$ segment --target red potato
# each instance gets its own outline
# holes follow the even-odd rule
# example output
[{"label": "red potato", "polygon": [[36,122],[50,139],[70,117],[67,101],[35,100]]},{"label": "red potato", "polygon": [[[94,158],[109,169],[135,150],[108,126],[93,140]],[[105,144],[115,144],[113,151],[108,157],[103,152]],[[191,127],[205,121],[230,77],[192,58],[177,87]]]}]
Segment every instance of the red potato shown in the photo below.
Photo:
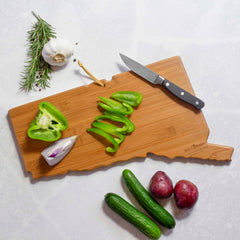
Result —
[{"label": "red potato", "polygon": [[150,184],[150,190],[153,195],[158,198],[167,198],[171,196],[173,192],[173,185],[171,180],[164,171],[157,171],[153,176],[151,179]]},{"label": "red potato", "polygon": [[177,206],[180,208],[192,208],[195,204],[197,202],[198,196],[198,190],[196,186],[191,182],[187,180],[181,180],[177,182],[174,188],[174,195],[176,202]]}]

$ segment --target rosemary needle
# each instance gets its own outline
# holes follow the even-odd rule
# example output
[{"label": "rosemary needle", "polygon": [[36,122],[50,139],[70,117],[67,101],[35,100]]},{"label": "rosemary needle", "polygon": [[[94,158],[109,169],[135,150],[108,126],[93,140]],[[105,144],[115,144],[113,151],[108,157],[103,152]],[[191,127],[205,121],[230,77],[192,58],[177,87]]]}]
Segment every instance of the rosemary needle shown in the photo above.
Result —
[{"label": "rosemary needle", "polygon": [[37,20],[37,22],[33,24],[31,30],[27,32],[28,36],[27,38],[28,44],[27,60],[25,63],[24,70],[21,75],[20,90],[24,90],[28,92],[37,88],[44,89],[50,86],[49,79],[50,81],[50,74],[52,70],[49,64],[44,61],[42,57],[42,50],[45,44],[52,38],[56,38],[56,34],[54,28],[39,16],[32,12],[32,13]]}]

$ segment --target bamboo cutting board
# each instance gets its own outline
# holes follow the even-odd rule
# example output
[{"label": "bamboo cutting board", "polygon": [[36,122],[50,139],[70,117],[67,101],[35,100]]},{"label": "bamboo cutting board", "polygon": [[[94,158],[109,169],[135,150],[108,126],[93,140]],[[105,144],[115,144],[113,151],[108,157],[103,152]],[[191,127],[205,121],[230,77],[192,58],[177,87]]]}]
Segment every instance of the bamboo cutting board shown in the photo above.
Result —
[{"label": "bamboo cutting board", "polygon": [[[209,130],[202,112],[181,101],[169,93],[160,86],[153,85],[131,72],[125,72],[114,76],[111,81],[102,80],[107,86],[102,87],[94,83],[86,86],[83,86],[14,108],[9,110],[9,114],[19,150],[27,171],[32,173],[32,177],[36,179],[45,176],[51,176],[60,174],[64,174],[70,171],[77,171],[90,170],[102,166],[106,166],[119,161],[126,161],[135,157],[145,157],[147,153],[151,153],[172,158],[178,157],[208,159],[215,160],[230,160],[234,148],[230,147],[207,143],[207,139],[209,134]],[[138,108],[134,110],[130,118],[136,126],[135,131],[127,136],[115,154],[106,153],[105,149],[108,143],[104,141],[99,141],[99,137],[86,132],[86,129],[90,127],[95,117],[102,114],[101,110],[98,106],[98,96],[109,97],[114,91],[139,91],[143,96],[142,102]],[[74,135],[78,135],[77,141],[71,152],[57,165],[50,167],[41,156],[41,151],[52,143],[30,139],[27,135],[27,129],[39,110],[38,106],[41,101],[47,101],[51,103],[61,111],[65,116],[69,124],[68,128],[62,134],[62,138]],[[148,67],[191,93],[194,93],[182,63],[180,57],[174,57],[148,65]]]}]

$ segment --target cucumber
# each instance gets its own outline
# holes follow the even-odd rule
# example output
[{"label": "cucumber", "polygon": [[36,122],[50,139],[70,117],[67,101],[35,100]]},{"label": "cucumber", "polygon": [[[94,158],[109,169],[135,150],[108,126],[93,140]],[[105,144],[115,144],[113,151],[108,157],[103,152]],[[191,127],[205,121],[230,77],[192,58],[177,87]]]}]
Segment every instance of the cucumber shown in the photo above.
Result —
[{"label": "cucumber", "polygon": [[105,201],[110,208],[124,219],[130,223],[151,239],[157,239],[161,236],[161,232],[159,228],[156,223],[155,223],[149,218],[144,214],[137,209],[132,205],[118,195],[114,193],[109,193],[105,195]]},{"label": "cucumber", "polygon": [[160,224],[170,229],[175,227],[175,220],[171,214],[161,206],[153,199],[149,193],[142,185],[131,171],[127,169],[125,169],[122,174],[124,182],[125,182],[129,190],[139,203],[148,213],[154,219]]}]

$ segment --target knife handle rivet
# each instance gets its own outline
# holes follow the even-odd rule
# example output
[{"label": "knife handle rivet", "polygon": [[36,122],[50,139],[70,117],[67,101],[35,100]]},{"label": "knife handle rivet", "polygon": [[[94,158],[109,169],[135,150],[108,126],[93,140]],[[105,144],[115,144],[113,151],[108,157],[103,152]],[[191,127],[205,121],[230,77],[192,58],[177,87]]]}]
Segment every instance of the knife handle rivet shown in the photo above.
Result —
[{"label": "knife handle rivet", "polygon": [[168,81],[165,85],[166,86],[168,87],[170,85]]},{"label": "knife handle rivet", "polygon": [[184,94],[184,92],[179,93],[183,96]]},{"label": "knife handle rivet", "polygon": [[198,105],[199,105],[199,101],[196,101],[195,104]]}]

